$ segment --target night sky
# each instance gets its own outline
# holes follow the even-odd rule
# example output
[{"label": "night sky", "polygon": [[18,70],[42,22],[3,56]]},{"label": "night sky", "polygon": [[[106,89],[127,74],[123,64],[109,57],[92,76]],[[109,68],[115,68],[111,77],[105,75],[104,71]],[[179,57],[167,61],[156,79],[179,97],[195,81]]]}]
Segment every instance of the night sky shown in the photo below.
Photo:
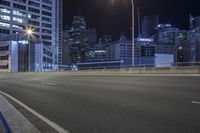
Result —
[{"label": "night sky", "polygon": [[[78,15],[85,16],[88,27],[92,28],[96,28],[97,33],[99,38],[100,37],[107,34],[112,35],[115,40],[120,36],[120,33],[125,32],[127,33],[130,32],[131,22],[131,5],[130,0],[64,0],[64,27],[72,25],[73,16]],[[175,26],[181,29],[188,29],[189,25],[189,15],[190,11],[193,16],[200,15],[200,0],[135,0],[135,6],[140,8],[141,17],[151,15],[158,15],[161,23],[170,23]]]}]

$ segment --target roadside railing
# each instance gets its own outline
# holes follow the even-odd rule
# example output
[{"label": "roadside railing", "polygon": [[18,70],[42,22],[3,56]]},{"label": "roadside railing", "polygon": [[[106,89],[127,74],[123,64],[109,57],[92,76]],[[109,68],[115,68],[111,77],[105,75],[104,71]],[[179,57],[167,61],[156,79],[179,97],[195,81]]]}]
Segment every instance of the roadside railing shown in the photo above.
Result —
[{"label": "roadside railing", "polygon": [[[67,70],[70,71],[76,72],[91,73],[130,73],[139,74],[146,73],[153,74],[151,73],[164,74],[171,74],[175,73],[180,74],[200,74],[200,62],[180,62],[178,63],[162,63],[157,66],[155,66],[151,64],[139,65],[135,65],[134,67],[130,66],[105,66],[89,67],[85,67],[79,68],[75,70]],[[168,65],[171,64],[170,66]]]},{"label": "roadside railing", "polygon": [[[165,63],[157,64],[157,66],[151,64],[135,65],[134,67],[129,65],[125,66],[125,65],[118,66],[112,65],[114,66],[100,66],[86,67],[68,66],[59,66],[59,69],[55,70],[43,71],[34,71],[37,72],[59,72],[57,71],[64,72],[79,72],[86,73],[84,72],[91,73],[131,73],[141,74],[144,73],[165,73],[169,74],[178,73],[182,74],[186,73],[196,74],[200,74],[200,62],[181,62],[177,63]],[[9,72],[9,70],[0,68],[0,73],[3,72]]]}]

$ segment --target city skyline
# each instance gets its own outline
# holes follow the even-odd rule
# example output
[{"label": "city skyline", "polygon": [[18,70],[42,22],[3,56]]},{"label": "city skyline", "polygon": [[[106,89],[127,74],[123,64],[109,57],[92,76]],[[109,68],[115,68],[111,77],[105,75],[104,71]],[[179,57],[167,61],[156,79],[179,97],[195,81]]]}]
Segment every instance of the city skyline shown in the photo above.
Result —
[{"label": "city skyline", "polygon": [[200,36],[200,0],[156,0],[0,0],[0,133],[122,133],[200,133]]},{"label": "city skyline", "polygon": [[[131,26],[131,7],[128,0],[120,1],[116,0],[114,4],[111,1],[99,0],[94,1],[90,0],[81,1],[77,0],[72,1],[64,1],[64,17],[64,27],[71,26],[73,17],[78,15],[85,16],[88,27],[96,28],[98,36],[99,37],[105,34],[113,35],[114,40],[119,38],[121,32],[131,32],[130,28]],[[173,1],[171,0],[166,1],[152,0],[148,4],[143,0],[135,0],[135,6],[140,8],[140,19],[144,16],[158,15],[159,17],[160,23],[169,23],[176,27],[180,29],[189,29],[189,15],[197,16],[200,14],[200,10],[198,6],[200,2],[196,0],[189,4],[187,0],[177,0]],[[135,27],[136,35],[137,33],[137,21],[136,22]],[[137,19],[137,15],[135,12],[135,19]]]},{"label": "city skyline", "polygon": [[[176,13],[184,13],[183,10],[186,11],[192,9],[191,12],[196,9],[196,6],[182,9],[184,10],[179,9],[181,1],[177,0],[172,3],[170,1],[161,3],[155,0],[153,0],[149,3],[145,2],[148,6],[148,8],[142,5],[144,1],[134,1],[135,9],[140,6],[142,9],[141,17],[141,36],[137,36],[137,22],[135,22],[135,40],[132,35],[132,42],[130,37],[131,33],[131,9],[130,3],[133,2],[127,0],[119,1],[115,0],[105,1],[95,0],[97,1],[86,1],[75,7],[77,1],[74,2],[74,7],[72,2],[68,4],[71,7],[66,7],[66,3],[62,4],[63,0],[51,1],[53,0],[36,1],[27,0],[23,1],[5,1],[5,0],[0,3],[1,7],[0,14],[1,27],[0,31],[2,40],[0,44],[2,53],[8,52],[9,54],[5,55],[1,54],[2,66],[3,71],[49,71],[61,69],[67,65],[77,65],[78,67],[83,64],[95,61],[105,63],[105,61],[117,61],[118,64],[113,64],[111,65],[126,66],[141,66],[145,65],[158,66],[162,63],[169,64],[179,62],[199,62],[199,44],[198,40],[199,34],[200,16],[192,14],[194,18],[189,14],[188,23],[190,20],[190,29],[185,27],[180,28],[180,25],[184,24],[184,21],[177,16]],[[176,20],[182,21],[179,26],[169,21],[168,15],[174,17],[176,16]],[[63,14],[70,22],[67,29],[63,29]],[[72,22],[62,9],[68,9],[74,12],[69,12],[74,18]],[[168,13],[164,15],[167,21],[162,21],[162,13]],[[28,40],[21,40],[24,32],[27,32],[23,38]],[[90,20],[87,12],[94,17]],[[186,0],[182,2],[182,7],[186,4]],[[145,17],[143,11],[147,11],[151,9],[155,9],[145,13]],[[78,15],[74,15],[74,14],[78,8]],[[155,13],[159,8],[160,14]],[[10,63],[9,65],[9,61],[16,62],[16,64]],[[34,38],[36,38],[41,41],[34,41]],[[137,15],[135,15],[135,21],[137,21]],[[19,56],[12,56],[17,53]],[[27,48],[24,44],[29,44]],[[191,5],[195,5],[194,1]],[[170,10],[166,10],[171,6]],[[177,11],[175,14],[175,6]],[[175,15],[171,15],[173,11]],[[159,16],[161,20],[159,23]],[[103,16],[99,15],[103,13]]]}]

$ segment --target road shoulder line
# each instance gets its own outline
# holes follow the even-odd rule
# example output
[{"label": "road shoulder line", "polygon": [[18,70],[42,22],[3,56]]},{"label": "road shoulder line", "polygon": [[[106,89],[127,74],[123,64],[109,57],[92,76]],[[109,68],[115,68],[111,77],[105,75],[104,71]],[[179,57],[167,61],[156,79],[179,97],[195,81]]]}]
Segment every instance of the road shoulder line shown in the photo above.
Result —
[{"label": "road shoulder line", "polygon": [[33,133],[40,133],[40,131],[32,124],[18,111],[2,96],[4,95],[0,95],[0,111],[3,116],[3,119],[4,117],[6,123],[4,124],[7,124],[9,128],[10,129],[6,129],[6,130],[10,130],[14,133],[28,133],[26,132]]},{"label": "road shoulder line", "polygon": [[0,91],[0,95],[1,94],[6,96],[21,106],[34,115],[43,121],[48,125],[57,131],[57,132],[62,133],[70,133],[70,132],[66,130],[57,124],[51,121],[40,114],[23,103],[10,95],[4,92]]},{"label": "road shoulder line", "polygon": [[193,104],[199,104],[200,106],[200,102],[196,101],[192,101]]}]

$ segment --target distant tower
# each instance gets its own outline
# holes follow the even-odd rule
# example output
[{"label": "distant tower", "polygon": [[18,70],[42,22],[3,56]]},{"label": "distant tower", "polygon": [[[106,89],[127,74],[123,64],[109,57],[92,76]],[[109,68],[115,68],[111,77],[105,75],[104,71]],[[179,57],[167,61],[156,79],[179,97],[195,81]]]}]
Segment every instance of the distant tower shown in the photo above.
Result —
[{"label": "distant tower", "polygon": [[142,22],[142,37],[147,38],[152,37],[153,34],[155,29],[158,25],[159,22],[158,17],[159,16],[154,15],[156,16],[144,16]]},{"label": "distant tower", "polygon": [[71,61],[73,64],[77,64],[78,63],[87,61],[87,51],[91,49],[97,42],[97,36],[96,31],[93,27],[93,29],[88,28],[87,30],[87,25],[85,19],[85,17],[81,16],[74,16],[73,23],[73,24],[70,30],[68,30],[69,38],[69,47],[70,51]]},{"label": "distant tower", "polygon": [[78,30],[82,31],[86,30],[87,25],[86,24],[85,18],[82,16],[74,16],[73,24],[73,28],[74,30]]},{"label": "distant tower", "polygon": [[190,13],[189,17],[190,15],[190,29],[193,29],[194,24],[193,20],[194,22],[194,19],[191,13]]}]

